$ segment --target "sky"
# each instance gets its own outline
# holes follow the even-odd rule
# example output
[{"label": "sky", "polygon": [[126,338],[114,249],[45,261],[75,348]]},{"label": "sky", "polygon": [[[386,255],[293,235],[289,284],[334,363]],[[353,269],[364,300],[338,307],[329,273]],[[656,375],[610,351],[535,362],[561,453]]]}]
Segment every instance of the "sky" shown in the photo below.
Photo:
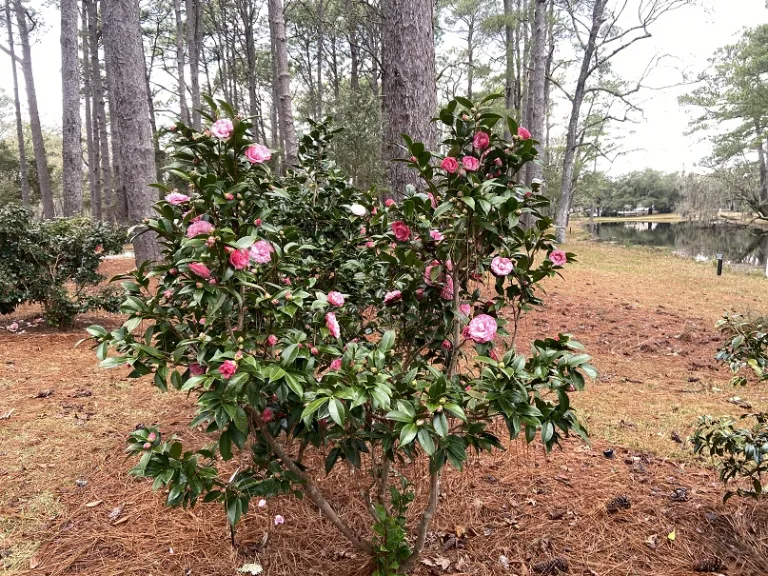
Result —
[{"label": "sky", "polygon": [[[615,70],[628,79],[639,73],[655,54],[667,54],[666,65],[658,69],[649,79],[649,84],[658,87],[680,84],[683,70],[692,77],[706,68],[708,57],[720,46],[734,42],[744,28],[768,22],[768,10],[764,0],[699,0],[699,6],[684,8],[666,15],[651,29],[652,37],[637,44],[615,63]],[[709,146],[701,135],[685,135],[692,112],[681,108],[677,102],[678,96],[690,90],[692,86],[677,86],[670,89],[647,91],[637,96],[644,114],[637,124],[623,125],[616,130],[627,153],[601,168],[615,175],[649,167],[664,171],[696,170],[699,160],[709,152]],[[61,95],[59,29],[59,12],[49,5],[41,10],[44,25],[31,51],[41,120],[46,127],[55,128],[61,126]],[[8,95],[12,94],[10,59],[0,52],[0,88]],[[30,0],[30,6],[41,5],[41,0]],[[22,102],[26,103],[22,81]]]}]

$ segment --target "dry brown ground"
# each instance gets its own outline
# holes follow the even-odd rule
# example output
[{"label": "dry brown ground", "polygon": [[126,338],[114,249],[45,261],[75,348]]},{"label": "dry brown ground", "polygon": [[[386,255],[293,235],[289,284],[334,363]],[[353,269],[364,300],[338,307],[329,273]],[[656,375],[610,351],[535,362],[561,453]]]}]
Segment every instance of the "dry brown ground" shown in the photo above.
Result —
[{"label": "dry brown ground", "polygon": [[[689,445],[672,441],[673,433],[685,439],[698,413],[740,413],[727,399],[737,394],[757,408],[766,406],[761,389],[732,390],[726,385],[730,375],[711,360],[719,340],[712,324],[724,310],[765,312],[768,280],[744,275],[715,276],[712,267],[653,252],[576,241],[571,248],[580,254],[580,264],[569,267],[564,279],[548,282],[548,306],[527,316],[521,339],[562,331],[573,332],[593,355],[602,375],[575,401],[593,435],[591,447],[571,442],[547,459],[538,447],[512,443],[506,452],[474,457],[464,474],[448,471],[425,557],[433,566],[421,565],[418,574],[528,574],[534,564],[559,556],[568,560],[571,574],[626,575],[688,575],[696,561],[715,555],[724,560],[730,575],[768,576],[768,512],[764,505],[734,500],[723,506],[717,476],[692,458]],[[289,497],[271,500],[267,512],[250,512],[239,530],[237,549],[229,547],[225,519],[218,505],[202,505],[191,511],[164,509],[163,495],[152,493],[147,482],[129,479],[123,451],[125,435],[139,423],[161,423],[166,433],[176,432],[190,444],[206,442],[202,434],[188,428],[194,404],[179,394],[162,395],[145,382],[128,382],[121,371],[100,371],[90,349],[73,347],[88,323],[115,321],[107,317],[81,318],[80,329],[62,333],[36,327],[16,336],[0,330],[0,416],[14,410],[0,425],[0,565],[13,574],[166,575],[234,575],[241,565],[258,559],[270,575],[365,575],[364,563],[309,504]],[[318,458],[309,460],[330,499],[351,523],[362,526],[367,520],[349,495],[348,471],[341,467],[325,478]],[[609,515],[604,504],[617,495],[629,495],[632,507]],[[688,500],[676,502],[670,495],[678,488],[686,488]],[[34,319],[36,311],[25,307],[13,319]],[[284,526],[270,526],[273,513],[286,517]],[[602,456],[608,446],[617,450],[613,460]],[[503,555],[510,561],[507,572],[498,559]],[[265,533],[270,534],[266,548],[258,549]],[[110,274],[125,263],[109,262]],[[418,477],[424,469],[405,471]]]}]

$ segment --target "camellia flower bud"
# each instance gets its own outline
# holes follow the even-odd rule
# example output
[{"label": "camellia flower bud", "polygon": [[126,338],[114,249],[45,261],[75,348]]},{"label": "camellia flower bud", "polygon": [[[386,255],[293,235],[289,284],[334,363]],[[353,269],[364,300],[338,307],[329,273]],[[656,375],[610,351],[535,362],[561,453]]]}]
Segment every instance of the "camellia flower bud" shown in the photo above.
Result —
[{"label": "camellia flower bud", "polygon": [[143,448],[144,450],[148,450],[152,448],[152,444],[149,442],[147,442],[143,444]]}]

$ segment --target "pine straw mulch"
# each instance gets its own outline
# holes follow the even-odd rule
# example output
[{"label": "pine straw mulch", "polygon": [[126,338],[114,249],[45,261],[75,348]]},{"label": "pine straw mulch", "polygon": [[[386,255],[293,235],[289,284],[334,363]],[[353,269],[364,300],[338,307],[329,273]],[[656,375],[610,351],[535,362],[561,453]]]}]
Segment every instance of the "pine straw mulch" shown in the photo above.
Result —
[{"label": "pine straw mulch", "polygon": [[[13,379],[13,387],[3,386],[2,410],[12,405],[17,411],[0,425],[3,441],[0,475],[4,488],[0,513],[6,526],[15,526],[0,543],[8,551],[31,540],[42,544],[22,574],[161,575],[232,575],[245,563],[259,561],[269,575],[341,575],[366,574],[366,563],[308,503],[288,496],[271,500],[266,511],[250,511],[238,531],[236,549],[231,549],[221,506],[207,503],[192,510],[169,510],[163,506],[163,495],[153,493],[147,481],[130,479],[122,449],[126,433],[140,423],[161,422],[166,433],[177,432],[189,447],[206,443],[205,434],[188,428],[193,404],[179,394],[161,395],[146,382],[125,383],[122,374],[97,370],[89,349],[70,349],[81,333],[42,333],[0,338],[0,383]],[[529,574],[534,566],[556,558],[567,560],[570,574],[690,575],[696,562],[715,556],[723,560],[730,575],[768,575],[768,514],[763,506],[734,500],[724,507],[720,502],[722,489],[712,472],[661,458],[619,450],[611,460],[601,453],[607,445],[599,441],[590,448],[574,441],[547,458],[538,447],[512,443],[506,452],[473,457],[464,474],[448,469],[419,574]],[[369,520],[357,497],[357,487],[365,482],[343,466],[324,477],[321,455],[309,453],[308,462],[329,498],[350,523],[362,529]],[[24,517],[36,495],[50,490],[58,503],[57,510],[38,510],[43,522],[25,524]],[[605,504],[620,495],[628,496],[631,506],[610,515]],[[421,466],[402,470],[413,479],[427,474]],[[282,514],[287,522],[278,528],[270,524],[273,514]],[[33,398],[45,386],[55,391],[49,397]],[[35,361],[44,353],[47,362]]]},{"label": "pine straw mulch", "polygon": [[[670,306],[669,287],[642,282],[642,290],[616,283],[617,276],[592,267],[576,266],[565,284],[552,285],[550,306],[529,316],[521,332],[521,342],[543,333],[568,329],[586,344],[601,372],[601,379],[573,398],[596,438],[591,448],[574,441],[547,457],[538,445],[508,444],[506,452],[474,456],[462,474],[448,468],[442,483],[441,500],[417,574],[532,574],[559,559],[568,563],[568,574],[690,576],[696,563],[718,557],[730,575],[763,576],[768,575],[768,511],[764,505],[736,499],[721,504],[722,488],[714,473],[691,460],[688,446],[670,441],[672,429],[684,438],[696,413],[740,413],[728,400],[727,374],[711,362],[717,339],[711,327],[717,306],[689,299],[690,310]],[[204,503],[192,510],[170,510],[163,506],[164,495],[152,492],[148,481],[131,479],[123,451],[126,434],[139,424],[160,423],[165,434],[177,433],[189,449],[207,443],[206,434],[188,428],[195,405],[181,394],[162,395],[147,382],[125,381],[125,372],[99,370],[91,350],[73,347],[89,323],[115,324],[113,316],[82,317],[75,329],[64,333],[22,323],[28,333],[11,335],[0,330],[0,419],[0,442],[0,563],[9,573],[59,575],[234,575],[245,563],[260,562],[269,576],[350,575],[370,573],[364,557],[354,551],[309,502],[287,497],[271,499],[266,510],[251,511],[241,524],[233,550],[221,505]],[[350,524],[362,530],[370,521],[357,496],[365,480],[341,465],[325,478],[321,455],[308,451],[307,462],[330,501]],[[619,496],[627,496],[631,506],[609,513],[606,505]],[[13,316],[33,323],[38,311],[24,307]],[[402,469],[412,480],[427,475],[423,466]],[[745,389],[737,394],[759,404],[766,398]],[[275,528],[273,515],[282,514],[287,522]],[[426,495],[419,493],[414,514],[422,507]],[[613,441],[614,459],[602,455]],[[111,274],[126,263],[110,262]],[[674,459],[643,453],[651,449]]]}]

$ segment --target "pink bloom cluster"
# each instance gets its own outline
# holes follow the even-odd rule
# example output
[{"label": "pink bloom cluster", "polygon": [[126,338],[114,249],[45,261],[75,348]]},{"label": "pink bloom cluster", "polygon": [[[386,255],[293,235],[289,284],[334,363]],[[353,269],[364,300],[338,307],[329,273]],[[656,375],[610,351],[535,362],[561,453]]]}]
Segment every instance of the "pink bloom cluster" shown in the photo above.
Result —
[{"label": "pink bloom cluster", "polygon": [[477,343],[487,343],[492,341],[495,337],[497,329],[497,323],[494,318],[486,314],[480,314],[471,320],[469,324],[464,329],[462,333],[463,336],[472,340]]},{"label": "pink bloom cluster", "polygon": [[391,228],[397,240],[403,242],[409,240],[411,236],[411,229],[403,222],[398,220],[391,224]]},{"label": "pink bloom cluster", "polygon": [[224,378],[229,379],[234,375],[237,370],[237,365],[234,361],[230,360],[226,360],[219,368],[219,372]]},{"label": "pink bloom cluster", "polygon": [[331,334],[335,338],[340,338],[341,334],[340,326],[336,317],[334,313],[328,312],[325,317],[326,322],[326,326]]},{"label": "pink bloom cluster", "polygon": [[402,292],[399,290],[393,290],[385,294],[383,302],[386,305],[392,304],[402,300]]},{"label": "pink bloom cluster", "polygon": [[241,270],[245,269],[248,265],[250,259],[250,255],[247,249],[234,250],[230,255],[229,261],[233,268],[237,270]]},{"label": "pink bloom cluster", "polygon": [[200,277],[204,279],[210,279],[211,275],[210,269],[203,263],[195,262],[188,265],[191,272]]},{"label": "pink bloom cluster", "polygon": [[513,262],[509,258],[496,256],[491,263],[491,270],[495,276],[505,276],[509,274],[513,271],[514,267]]},{"label": "pink bloom cluster", "polygon": [[184,194],[177,192],[171,192],[165,196],[165,200],[171,204],[177,206],[185,203],[189,201],[190,197]]},{"label": "pink bloom cluster", "polygon": [[561,250],[554,250],[549,254],[549,258],[552,263],[556,266],[563,266],[567,261],[567,256],[565,252]]},{"label": "pink bloom cluster", "polygon": [[274,251],[274,248],[270,242],[266,240],[260,240],[253,245],[250,249],[250,258],[259,264],[265,264],[271,262],[271,255]]},{"label": "pink bloom cluster", "polygon": [[258,144],[251,144],[245,151],[245,158],[252,164],[260,164],[269,161],[271,158],[271,151],[265,146]]},{"label": "pink bloom cluster", "polygon": [[205,234],[209,234],[215,230],[214,226],[210,223],[206,221],[202,220],[198,220],[189,225],[187,232],[187,238],[193,238],[197,236]]},{"label": "pink bloom cluster", "polygon": [[211,134],[217,138],[222,139],[227,139],[233,134],[234,128],[232,121],[227,118],[217,120],[211,127],[210,130]]},{"label": "pink bloom cluster", "polygon": [[331,305],[339,307],[344,305],[345,301],[344,295],[336,291],[332,291],[327,294],[327,300]]}]

